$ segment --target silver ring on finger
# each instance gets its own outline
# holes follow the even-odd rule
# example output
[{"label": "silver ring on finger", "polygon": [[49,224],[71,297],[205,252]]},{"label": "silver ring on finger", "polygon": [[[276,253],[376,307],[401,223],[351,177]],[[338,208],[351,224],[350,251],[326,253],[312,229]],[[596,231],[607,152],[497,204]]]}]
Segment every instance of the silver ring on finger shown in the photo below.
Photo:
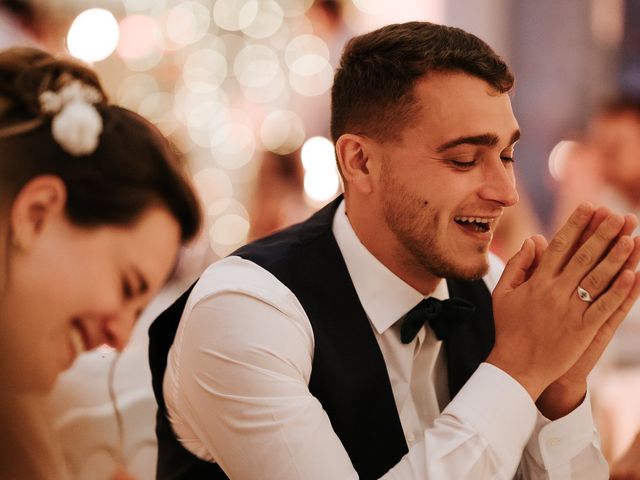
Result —
[{"label": "silver ring on finger", "polygon": [[579,299],[583,301],[583,302],[590,303],[594,301],[594,299],[588,291],[580,286],[578,286],[576,290],[578,295]]}]

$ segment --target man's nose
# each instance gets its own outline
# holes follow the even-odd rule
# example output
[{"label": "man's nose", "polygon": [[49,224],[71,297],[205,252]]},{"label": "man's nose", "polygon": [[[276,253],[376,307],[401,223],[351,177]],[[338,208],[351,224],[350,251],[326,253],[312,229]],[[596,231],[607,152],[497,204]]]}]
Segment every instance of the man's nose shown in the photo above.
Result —
[{"label": "man's nose", "polygon": [[485,176],[482,188],[479,195],[483,198],[494,201],[506,207],[514,205],[518,202],[519,198],[515,184],[515,177],[511,168],[506,165],[502,159],[498,159],[498,161],[491,162],[491,165],[485,167]]}]

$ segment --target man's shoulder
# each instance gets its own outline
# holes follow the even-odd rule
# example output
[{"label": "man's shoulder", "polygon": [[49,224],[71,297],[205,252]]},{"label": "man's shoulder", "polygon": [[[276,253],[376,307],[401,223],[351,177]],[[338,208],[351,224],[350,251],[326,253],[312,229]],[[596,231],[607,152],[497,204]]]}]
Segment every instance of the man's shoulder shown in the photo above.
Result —
[{"label": "man's shoulder", "polygon": [[246,297],[252,297],[270,303],[286,300],[291,294],[290,290],[270,272],[251,260],[233,255],[212,263],[203,273],[195,285],[190,295],[189,302],[192,308],[207,299],[224,294],[240,294]]}]

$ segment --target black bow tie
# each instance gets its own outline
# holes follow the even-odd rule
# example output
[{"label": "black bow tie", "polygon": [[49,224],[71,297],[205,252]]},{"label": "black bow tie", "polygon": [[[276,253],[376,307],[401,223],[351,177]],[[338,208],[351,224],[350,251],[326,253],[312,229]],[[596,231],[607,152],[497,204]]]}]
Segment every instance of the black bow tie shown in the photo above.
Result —
[{"label": "black bow tie", "polygon": [[445,340],[449,331],[456,328],[467,320],[474,313],[475,309],[474,305],[462,299],[456,298],[451,298],[443,301],[430,297],[423,300],[406,314],[402,322],[401,329],[401,339],[403,343],[408,344],[413,340],[423,325],[428,322],[431,328],[439,340]]}]

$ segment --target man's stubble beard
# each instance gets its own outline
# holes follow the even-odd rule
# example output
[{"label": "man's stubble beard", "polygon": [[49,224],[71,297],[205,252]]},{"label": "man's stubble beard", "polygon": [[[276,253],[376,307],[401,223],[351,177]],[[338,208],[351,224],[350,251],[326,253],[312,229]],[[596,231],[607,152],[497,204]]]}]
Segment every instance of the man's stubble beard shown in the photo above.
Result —
[{"label": "man's stubble beard", "polygon": [[[386,225],[409,255],[405,261],[417,263],[420,267],[430,274],[440,278],[456,279],[472,281],[482,278],[488,271],[487,253],[482,247],[478,246],[478,254],[483,254],[485,260],[481,264],[469,266],[456,263],[455,255],[452,251],[447,252],[444,235],[439,243],[437,228],[440,224],[441,214],[432,207],[424,200],[409,193],[400,186],[388,169],[382,172],[384,197],[383,202],[383,212]],[[415,268],[414,264],[409,268]]]}]

